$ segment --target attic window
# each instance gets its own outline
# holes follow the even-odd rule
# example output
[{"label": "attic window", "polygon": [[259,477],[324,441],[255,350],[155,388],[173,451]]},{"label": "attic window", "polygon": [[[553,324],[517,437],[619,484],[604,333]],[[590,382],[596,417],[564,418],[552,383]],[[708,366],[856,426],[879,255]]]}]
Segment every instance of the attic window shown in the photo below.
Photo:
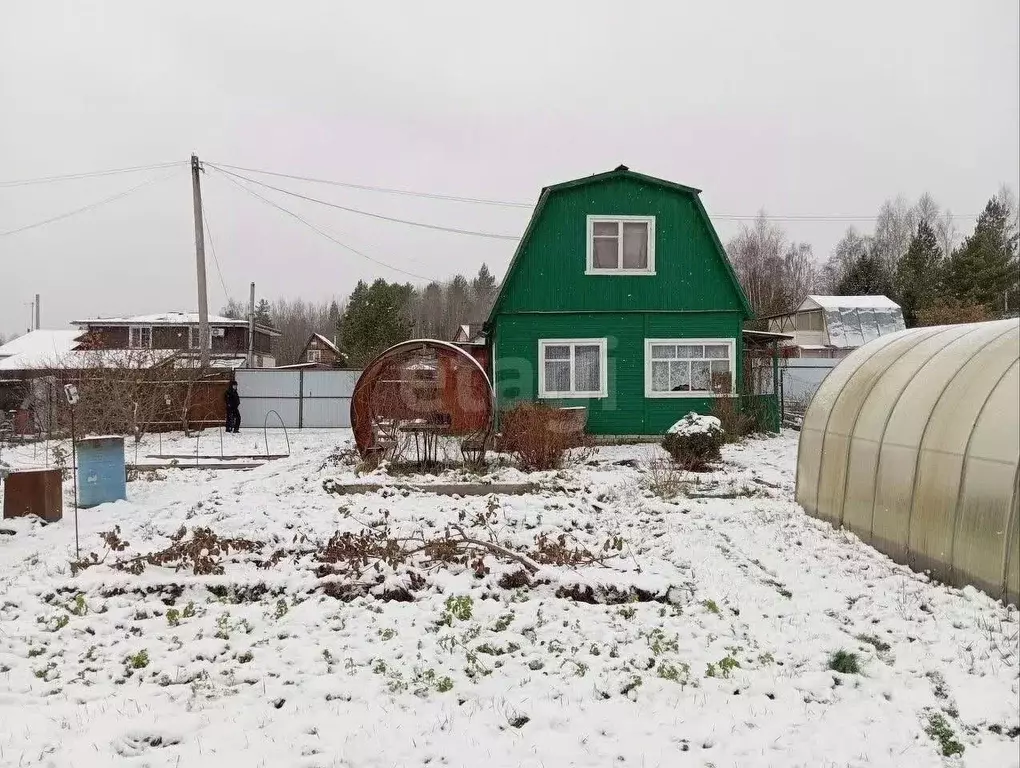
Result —
[{"label": "attic window", "polygon": [[647,216],[587,216],[587,255],[586,274],[655,274],[654,250],[655,240],[654,234],[655,218]]}]

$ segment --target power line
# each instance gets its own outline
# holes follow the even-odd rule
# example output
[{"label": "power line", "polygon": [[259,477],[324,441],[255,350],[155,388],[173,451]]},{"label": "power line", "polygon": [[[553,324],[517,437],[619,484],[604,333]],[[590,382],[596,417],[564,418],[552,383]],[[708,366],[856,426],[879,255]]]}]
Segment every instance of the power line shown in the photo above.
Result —
[{"label": "power line", "polygon": [[247,193],[293,218],[332,242],[357,255],[369,261],[399,273],[423,280],[432,281],[434,278],[414,273],[392,265],[375,258],[346,244],[312,224],[294,212],[261,195],[232,178],[236,174],[230,174],[205,162],[223,175],[225,179]]},{"label": "power line", "polygon": [[506,201],[493,199],[468,197],[400,189],[338,181],[297,175],[231,165],[223,163],[218,163],[221,169],[229,169],[271,176],[324,184],[341,187],[383,193],[425,198],[475,204],[482,204],[518,208],[532,208],[534,204],[522,202]]},{"label": "power line", "polygon": [[231,172],[210,163],[206,163],[220,172],[257,185],[269,189],[301,199],[356,214],[396,223],[444,232],[502,240],[519,241],[520,237],[516,235],[494,233],[448,227],[393,217],[344,206],[264,183],[252,178]]},{"label": "power line", "polygon": [[70,217],[99,207],[127,196],[140,189],[155,183],[164,181],[174,175],[178,170],[174,169],[171,173],[161,177],[151,178],[144,182],[115,195],[103,199],[79,208],[58,215],[50,218],[7,231],[0,232],[0,236],[6,236],[15,234],[62,220]]},{"label": "power line", "polygon": [[186,164],[185,160],[172,162],[105,170],[26,179],[4,181],[0,181],[0,187],[12,187],[32,185],[63,181],[97,177],[165,168]]},{"label": "power line", "polygon": [[229,301],[230,297],[226,286],[217,256],[205,206],[203,206],[202,217],[205,224],[205,228],[204,233],[208,238],[214,263],[224,295],[225,301]]},{"label": "power line", "polygon": [[[220,170],[227,169],[277,177],[367,191],[459,202],[529,209],[534,207],[533,203],[485,198],[469,197],[368,185],[258,169],[221,163],[216,163]],[[765,219],[772,221],[805,222],[817,221],[833,223],[875,221],[881,217],[877,215],[820,214],[788,214],[772,215],[766,214]],[[732,214],[711,214],[710,219],[723,220],[749,221],[759,219],[759,213],[746,215]],[[949,214],[952,219],[977,219],[979,214]],[[297,194],[284,190],[278,190],[290,194]],[[262,183],[252,179],[247,179],[255,183]]]}]

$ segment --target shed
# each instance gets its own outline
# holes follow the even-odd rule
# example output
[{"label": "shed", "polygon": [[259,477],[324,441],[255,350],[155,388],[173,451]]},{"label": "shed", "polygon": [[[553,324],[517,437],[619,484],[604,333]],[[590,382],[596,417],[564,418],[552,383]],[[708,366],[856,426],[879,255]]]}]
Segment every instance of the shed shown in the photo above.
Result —
[{"label": "shed", "polygon": [[893,559],[953,585],[970,584],[1015,605],[1020,595],[1020,540],[1018,530],[1020,443],[1020,325],[1015,319],[995,322],[918,328],[883,336],[854,351],[825,378],[806,413],[799,446],[796,499],[809,514],[850,530]]}]

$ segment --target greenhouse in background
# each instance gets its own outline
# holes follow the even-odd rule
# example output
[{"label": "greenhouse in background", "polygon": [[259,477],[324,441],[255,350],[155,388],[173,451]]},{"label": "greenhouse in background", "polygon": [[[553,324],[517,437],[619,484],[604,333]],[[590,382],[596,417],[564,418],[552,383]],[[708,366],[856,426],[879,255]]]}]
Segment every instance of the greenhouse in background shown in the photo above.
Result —
[{"label": "greenhouse in background", "polygon": [[796,498],[809,514],[851,531],[890,557],[952,585],[972,584],[991,595],[1016,605],[1020,591],[1020,538],[1018,528],[1020,441],[1020,322],[1015,320],[913,329],[883,336],[854,351],[824,379],[807,411],[800,440]]}]

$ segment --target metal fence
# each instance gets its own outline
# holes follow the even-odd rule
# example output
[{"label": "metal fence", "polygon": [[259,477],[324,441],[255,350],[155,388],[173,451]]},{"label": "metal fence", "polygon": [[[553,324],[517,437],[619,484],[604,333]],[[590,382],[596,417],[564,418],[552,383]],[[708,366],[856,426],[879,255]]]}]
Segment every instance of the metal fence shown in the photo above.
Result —
[{"label": "metal fence", "polygon": [[243,428],[263,427],[269,418],[269,426],[279,426],[279,421],[269,413],[275,410],[287,428],[350,428],[350,404],[355,384],[361,372],[356,370],[297,370],[243,369],[235,372],[241,399],[241,424]]},{"label": "metal fence", "polygon": [[781,362],[779,372],[784,419],[792,423],[799,424],[812,398],[826,376],[840,363],[842,359],[814,358],[788,358]]}]

